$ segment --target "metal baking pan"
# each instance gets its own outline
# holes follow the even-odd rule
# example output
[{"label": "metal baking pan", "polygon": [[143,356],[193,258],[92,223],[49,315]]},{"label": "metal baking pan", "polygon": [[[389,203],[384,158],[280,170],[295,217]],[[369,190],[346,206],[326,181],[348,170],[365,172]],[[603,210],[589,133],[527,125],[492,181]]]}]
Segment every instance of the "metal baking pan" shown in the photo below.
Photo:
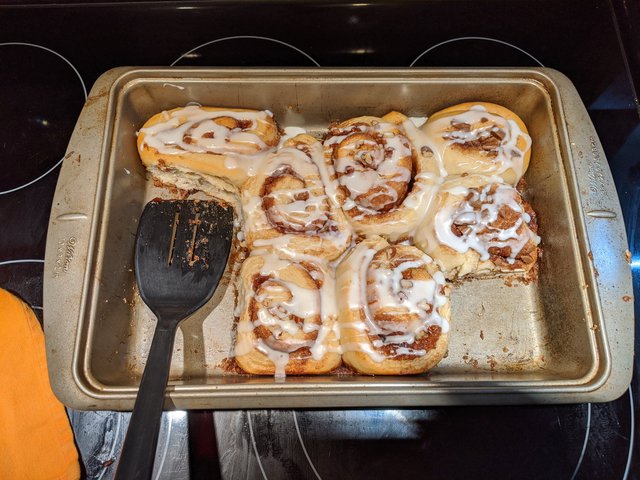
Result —
[{"label": "metal baking pan", "polygon": [[55,193],[48,234],[45,264],[44,303],[47,354],[53,390],[65,404],[78,409],[131,410],[153,331],[154,319],[137,294],[132,266],[134,235],[144,204],[153,197],[171,195],[148,180],[135,148],[136,131],[152,114],[194,101],[205,105],[270,109],[282,126],[296,125],[320,131],[331,121],[361,115],[382,115],[394,109],[411,116],[424,116],[459,102],[481,100],[502,104],[520,115],[530,130],[534,145],[525,194],[538,214],[543,251],[538,281],[527,285],[496,280],[470,281],[454,288],[449,354],[430,374],[404,377],[350,376],[288,377],[284,380],[226,373],[219,364],[232,351],[233,288],[227,288],[220,303],[182,323],[175,345],[165,407],[185,409],[376,406],[551,403],[612,401],[624,392],[631,380],[634,335],[631,274],[626,254],[627,242],[618,197],[600,142],[575,88],[565,76],[551,69],[270,69],[114,68],[96,81],[72,136]]}]

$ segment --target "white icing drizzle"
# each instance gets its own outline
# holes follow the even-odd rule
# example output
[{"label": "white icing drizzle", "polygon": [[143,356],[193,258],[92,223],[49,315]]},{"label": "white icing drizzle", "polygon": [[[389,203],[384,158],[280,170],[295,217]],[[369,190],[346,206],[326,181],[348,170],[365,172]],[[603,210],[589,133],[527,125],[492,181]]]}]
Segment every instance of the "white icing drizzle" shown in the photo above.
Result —
[{"label": "white icing drizzle", "polygon": [[294,126],[283,127],[284,132],[279,141],[278,148],[283,148],[285,143],[296,136],[302,134],[307,134],[306,129],[300,127]]},{"label": "white icing drizzle", "polygon": [[[287,249],[294,238],[301,236],[318,236],[324,241],[332,243],[339,250],[346,249],[351,239],[351,228],[345,221],[339,222],[338,218],[344,219],[337,203],[335,185],[329,179],[329,173],[323,157],[322,145],[319,141],[310,144],[302,143],[282,148],[266,157],[259,170],[263,183],[260,189],[260,195],[256,195],[256,188],[244,188],[242,192],[243,211],[246,219],[245,229],[250,232],[259,232],[278,227],[284,230],[275,238],[254,240],[254,247],[266,247],[271,246],[278,249]],[[302,184],[301,188],[274,189],[265,191],[267,181],[274,181],[285,177],[296,180]],[[327,183],[322,182],[327,178]]]},{"label": "white icing drizzle", "polygon": [[324,143],[326,149],[331,150],[333,145],[338,145],[336,158],[333,158],[333,165],[338,176],[339,183],[348,189],[351,203],[343,207],[347,209],[356,207],[366,213],[374,213],[381,208],[373,201],[378,197],[383,197],[384,205],[395,205],[399,203],[398,192],[388,182],[407,183],[411,180],[411,170],[401,164],[403,159],[411,158],[412,152],[408,139],[400,133],[397,125],[381,121],[376,123],[351,125],[333,132]]},{"label": "white icing drizzle", "polygon": [[416,178],[420,175],[435,175],[443,178],[448,176],[448,174],[444,166],[442,152],[432,138],[424,132],[418,129],[412,121],[408,120],[402,123],[408,137],[414,146],[417,155],[422,155],[424,156],[432,154],[435,161],[435,167],[433,172],[421,172]]},{"label": "white icing drizzle", "polygon": [[371,315],[369,311],[369,306],[367,301],[366,278],[370,263],[375,254],[375,250],[369,248],[363,244],[359,244],[356,248],[351,257],[355,262],[358,270],[352,272],[352,277],[348,294],[348,304],[350,309],[355,310],[362,308],[364,312],[364,328],[374,334],[379,332],[378,328],[371,319]]},{"label": "white icing drizzle", "polygon": [[342,347],[343,352],[354,351],[360,351],[366,353],[374,361],[378,363],[397,357],[404,355],[423,356],[427,354],[427,351],[423,349],[413,349],[406,347],[397,347],[389,353],[383,354],[376,350],[372,344],[361,342],[345,343]]},{"label": "white icing drizzle", "polygon": [[339,209],[343,206],[338,192],[339,184],[335,172],[332,166],[325,161],[322,143],[318,142],[311,145],[308,152],[309,159],[315,164],[326,194],[334,207]]},{"label": "white icing drizzle", "polygon": [[[368,234],[382,233],[394,242],[412,236],[431,206],[446,172],[440,165],[425,135],[408,119],[399,125],[375,120],[336,127],[330,130],[331,135],[324,142],[326,162],[335,168],[337,181],[332,183],[332,188],[345,187],[349,195],[341,195],[337,197],[357,232]],[[384,231],[377,232],[372,218],[379,220]]]},{"label": "white icing drizzle", "polygon": [[268,346],[262,339],[258,339],[256,348],[261,352],[265,354],[272,361],[274,365],[274,377],[286,377],[286,366],[289,361],[289,353],[275,350]]},{"label": "white icing drizzle", "polygon": [[[488,146],[479,146],[479,153],[486,156],[497,169],[492,173],[500,175],[511,168],[518,179],[524,174],[524,156],[531,146],[531,137],[521,129],[514,120],[508,120],[499,115],[489,113],[483,105],[475,105],[465,112],[440,118],[423,126],[423,131],[431,138],[438,136],[443,140],[435,143],[441,145],[436,150],[440,158],[444,158],[444,151],[456,144],[460,145],[475,142],[479,142]],[[524,149],[518,146],[518,139],[524,140]],[[491,145],[485,142],[493,138]]]},{"label": "white icing drizzle", "polygon": [[[260,136],[252,132],[256,130],[260,123],[265,123],[273,117],[268,111],[228,111],[224,110],[210,111],[194,105],[168,112],[163,112],[164,121],[139,130],[145,135],[140,148],[146,145],[155,149],[162,154],[205,153],[251,155],[262,151],[268,148]],[[214,120],[227,117],[239,122],[250,122],[248,127],[242,128],[238,125],[230,129]]]},{"label": "white icing drizzle", "polygon": [[[271,338],[267,340],[256,338],[254,343],[247,345],[240,343],[236,350],[238,356],[255,348],[266,355],[274,363],[276,376],[284,375],[291,353],[301,348],[308,347],[313,360],[319,361],[329,352],[341,352],[335,338],[331,339],[331,333],[337,329],[334,325],[337,314],[335,302],[335,282],[332,271],[321,265],[320,260],[314,257],[302,256],[306,262],[312,262],[311,266],[302,264],[303,259],[291,260],[268,251],[254,251],[252,255],[261,257],[264,262],[259,272],[260,275],[267,277],[258,287],[262,294],[250,289],[244,292],[244,309],[249,308],[253,300],[257,303],[256,316],[252,321],[238,322],[238,332],[246,332],[262,326],[270,330]],[[307,288],[282,278],[282,272],[290,267],[303,269],[312,278],[322,284],[320,288]],[[297,323],[292,317],[299,317]]]},{"label": "white icing drizzle", "polygon": [[[438,270],[427,280],[408,280],[403,278],[403,272],[412,269],[421,269],[434,262],[427,254],[421,254],[419,258],[409,259],[390,269],[384,268],[373,269],[371,262],[378,251],[364,242],[357,245],[350,255],[350,265],[353,267],[347,293],[347,304],[350,309],[364,312],[359,321],[343,322],[340,327],[379,336],[371,344],[364,342],[352,342],[343,345],[343,351],[361,351],[368,354],[374,361],[378,362],[400,355],[409,355],[422,356],[427,354],[424,349],[412,349],[410,345],[416,341],[416,336],[432,325],[440,326],[442,333],[447,333],[449,328],[448,322],[440,314],[439,309],[447,303],[447,296],[441,292],[445,284],[444,275]],[[397,322],[391,320],[375,321],[375,312],[383,309],[395,311],[405,317]],[[391,355],[384,355],[375,349],[389,345],[398,345]],[[412,317],[411,321],[407,322],[407,316]],[[405,343],[409,346],[401,346]]]},{"label": "white icing drizzle", "polygon": [[419,128],[427,122],[428,117],[424,116],[425,117],[408,117],[408,120],[412,122],[412,124],[416,126],[415,127]]},{"label": "white icing drizzle", "polygon": [[224,167],[229,170],[233,170],[238,169],[244,171],[248,177],[255,176],[266,154],[270,150],[264,150],[266,151],[259,152],[253,155],[239,155],[227,154],[224,158]]},{"label": "white icing drizzle", "polygon": [[[490,258],[489,249],[493,247],[510,247],[510,255],[506,259],[509,264],[514,264],[517,257],[524,246],[531,241],[538,245],[541,239],[528,228],[527,224],[531,219],[517,200],[517,192],[511,185],[491,183],[481,188],[469,188],[459,185],[443,190],[452,195],[463,197],[462,202],[447,204],[436,213],[433,220],[436,236],[438,241],[460,253],[466,253],[469,249],[473,249],[480,254],[480,259],[484,261]],[[518,218],[513,225],[505,229],[493,225],[499,217],[500,210],[504,205],[517,214]],[[459,237],[451,230],[454,223],[463,234]]]}]

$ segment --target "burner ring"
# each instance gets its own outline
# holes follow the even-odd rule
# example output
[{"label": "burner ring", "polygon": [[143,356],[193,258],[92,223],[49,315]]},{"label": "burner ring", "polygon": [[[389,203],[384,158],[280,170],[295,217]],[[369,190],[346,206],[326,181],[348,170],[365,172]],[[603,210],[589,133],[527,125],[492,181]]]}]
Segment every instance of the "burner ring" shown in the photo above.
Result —
[{"label": "burner ring", "polygon": [[[340,451],[344,448],[345,455],[369,457],[374,463],[368,465],[381,475],[393,469],[394,460],[426,450],[430,455],[443,454],[447,449],[446,445],[454,439],[455,434],[442,435],[447,431],[456,432],[452,425],[463,425],[470,428],[468,435],[460,439],[460,448],[472,452],[469,458],[478,460],[483,454],[472,448],[477,442],[476,433],[484,432],[481,438],[492,439],[492,429],[485,426],[494,422],[483,419],[482,410],[492,407],[468,406],[458,408],[462,414],[462,419],[448,410],[437,407],[422,411],[413,409],[403,410],[381,410],[369,411],[347,410],[340,412],[302,411],[294,412],[294,426],[300,438],[301,448],[317,455],[328,444]],[[506,421],[495,424],[504,433],[511,432],[509,425],[515,420],[526,420],[534,424],[546,424],[545,432],[532,440],[541,445],[547,441],[548,433],[556,437],[573,438],[568,432],[584,432],[584,440],[574,447],[576,456],[574,460],[565,452],[547,451],[548,458],[555,465],[566,470],[569,478],[575,478],[580,466],[589,456],[590,451],[587,447],[594,418],[591,413],[591,404],[574,405],[561,405],[550,408],[533,406],[524,408],[530,410],[524,418],[517,409],[506,410]],[[498,436],[497,444],[508,447],[508,451],[518,452],[516,439],[523,438],[521,432],[511,436]],[[327,469],[328,476],[335,476],[340,467],[319,456],[319,464],[311,467],[315,472]],[[376,448],[366,449],[375,453],[364,454],[366,444],[385,450],[385,457],[375,457]],[[394,448],[386,449],[380,442],[402,440]],[[560,429],[554,421],[542,422],[537,415],[541,415],[549,420],[563,419],[563,425]],[[513,473],[522,472],[523,465],[516,462],[509,466]],[[408,465],[414,472],[421,468],[419,460]],[[456,468],[449,466],[439,470],[439,476],[445,478],[447,469]],[[428,441],[436,438],[442,438],[442,441]],[[298,454],[299,465],[303,457]]]},{"label": "burner ring", "polygon": [[627,479],[628,477],[632,462],[633,454],[634,450],[635,434],[635,415],[633,395],[631,385],[628,389],[629,396],[630,418],[630,428],[629,443],[629,447],[625,469],[623,479]]},{"label": "burner ring", "polygon": [[286,42],[268,37],[245,35],[233,36],[225,37],[206,42],[184,53],[173,62],[169,66],[176,66],[176,64],[185,57],[203,47],[221,42],[233,40],[260,40],[273,42],[290,48],[303,55],[318,67],[321,66],[314,58],[302,50]]},{"label": "burner ring", "polygon": [[257,449],[257,445],[254,432],[253,423],[251,417],[251,411],[249,410],[245,412],[247,417],[247,421],[249,428],[250,437],[254,454],[255,454],[258,465],[264,479],[268,480],[266,473],[261,461],[259,453]]},{"label": "burner ring", "polygon": [[85,99],[86,100],[88,96],[86,86],[79,72],[73,64],[65,57],[59,53],[47,47],[37,44],[28,43],[24,42],[7,42],[3,43],[0,43],[0,47],[5,46],[25,46],[32,47],[44,50],[57,56],[69,65],[72,69],[80,81],[83,91]]},{"label": "burner ring", "polygon": [[526,55],[537,63],[539,66],[544,67],[544,64],[541,62],[534,56],[525,50],[517,46],[505,41],[489,37],[475,36],[468,36],[464,37],[458,37],[443,41],[430,47],[417,56],[408,67],[413,67],[424,55],[444,45],[455,42],[461,41],[476,40],[487,41],[496,43],[511,47]]},{"label": "burner ring", "polygon": [[[81,85],[85,102],[88,95],[85,83],[77,68],[65,57],[56,51],[42,45],[24,42],[5,42],[0,44],[0,47],[17,46],[31,47],[51,53],[65,62],[73,71],[79,80]],[[20,190],[29,186],[45,177],[61,165],[64,159],[64,156],[43,173],[27,182],[15,187],[0,190],[0,196],[12,193]]]},{"label": "burner ring", "polygon": [[587,421],[585,431],[585,435],[581,452],[577,463],[571,478],[571,480],[575,479],[578,473],[586,452],[587,446],[589,439],[591,424],[591,418],[592,412],[591,403],[588,404]]},{"label": "burner ring", "polygon": [[310,457],[302,437],[301,431],[298,422],[296,411],[292,410],[293,419],[297,435],[302,448],[304,454],[307,460],[310,467],[318,480],[322,480],[322,479]]}]

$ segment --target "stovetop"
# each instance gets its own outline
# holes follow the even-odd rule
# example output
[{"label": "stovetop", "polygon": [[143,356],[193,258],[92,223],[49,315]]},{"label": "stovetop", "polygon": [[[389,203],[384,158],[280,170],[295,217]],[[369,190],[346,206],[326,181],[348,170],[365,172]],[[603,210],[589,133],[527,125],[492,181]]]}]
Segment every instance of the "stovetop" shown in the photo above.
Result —
[{"label": "stovetop", "polygon": [[[42,318],[42,284],[44,249],[50,208],[66,146],[89,89],[99,75],[112,67],[127,65],[286,66],[547,66],[564,72],[576,86],[598,131],[617,185],[629,237],[635,288],[640,285],[640,238],[636,227],[640,202],[640,121],[632,83],[640,80],[637,32],[640,7],[627,1],[575,0],[494,0],[481,2],[457,1],[346,3],[211,2],[39,3],[0,6],[0,113],[4,124],[0,131],[0,286],[22,296]],[[640,465],[634,455],[638,384],[635,378],[629,391],[613,403],[552,406],[485,407],[450,407],[415,409],[285,410],[167,413],[163,419],[156,471],[159,478],[323,478],[585,478],[592,479],[639,478]],[[69,411],[87,478],[111,478],[128,421],[127,413]]]}]

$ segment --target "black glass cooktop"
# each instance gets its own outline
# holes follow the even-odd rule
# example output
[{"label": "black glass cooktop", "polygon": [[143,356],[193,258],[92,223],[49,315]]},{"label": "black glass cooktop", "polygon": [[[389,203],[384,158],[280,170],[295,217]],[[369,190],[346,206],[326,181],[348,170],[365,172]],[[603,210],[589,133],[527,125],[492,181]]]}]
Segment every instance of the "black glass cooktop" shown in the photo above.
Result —
[{"label": "black glass cooktop", "polygon": [[[598,131],[617,185],[629,237],[635,288],[640,282],[640,238],[636,227],[640,202],[640,121],[632,83],[639,81],[639,6],[628,1],[558,0],[447,1],[350,3],[208,2],[38,3],[0,6],[0,166],[0,286],[16,292],[42,314],[43,259],[49,212],[64,151],[88,91],[98,75],[113,67],[127,65],[286,66],[547,66],[564,72],[576,86]],[[165,415],[156,468],[160,478],[352,479],[425,478],[613,479],[638,478],[640,469],[634,454],[638,383],[619,399],[610,403],[554,406],[460,407],[416,409],[175,412]],[[126,426],[127,414],[70,412],[87,478],[111,478]]]}]

